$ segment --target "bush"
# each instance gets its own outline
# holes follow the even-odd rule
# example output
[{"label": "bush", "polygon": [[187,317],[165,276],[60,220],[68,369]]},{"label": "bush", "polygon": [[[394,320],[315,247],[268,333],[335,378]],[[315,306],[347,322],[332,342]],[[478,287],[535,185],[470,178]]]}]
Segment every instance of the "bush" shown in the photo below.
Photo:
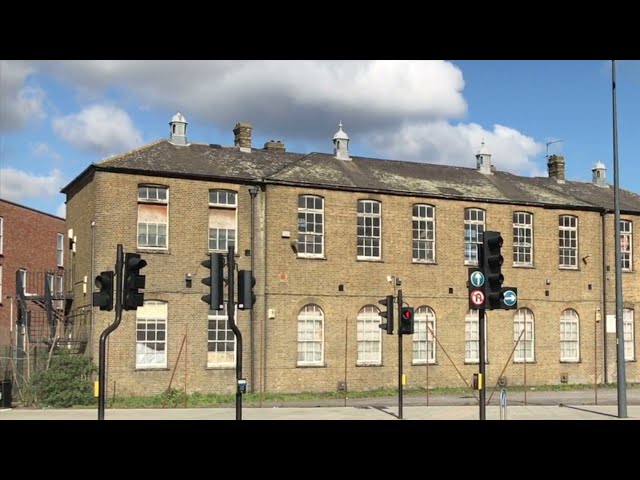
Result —
[{"label": "bush", "polygon": [[48,370],[35,374],[31,379],[28,387],[32,404],[41,407],[67,408],[77,405],[87,405],[93,403],[93,389],[91,381],[91,374],[97,370],[89,358],[81,354],[71,354],[64,348],[54,353]]}]

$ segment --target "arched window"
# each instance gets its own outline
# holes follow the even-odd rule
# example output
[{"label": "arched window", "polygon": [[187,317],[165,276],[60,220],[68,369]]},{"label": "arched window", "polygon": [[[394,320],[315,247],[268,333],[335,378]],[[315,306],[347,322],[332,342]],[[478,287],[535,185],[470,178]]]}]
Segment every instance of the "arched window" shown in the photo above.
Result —
[{"label": "arched window", "polygon": [[467,208],[464,213],[464,233],[465,251],[464,264],[477,265],[478,259],[478,245],[482,244],[483,235],[485,228],[485,211],[481,209]]},{"label": "arched window", "polygon": [[530,362],[534,361],[534,316],[532,311],[526,308],[521,308],[516,311],[514,315],[514,341],[516,344],[516,348],[514,354],[514,362]]},{"label": "arched window", "polygon": [[634,343],[635,339],[634,332],[634,310],[630,309],[623,309],[623,322],[624,344],[624,356],[626,361],[631,361],[635,360],[635,352]]},{"label": "arched window", "polygon": [[[465,317],[465,363],[479,363],[479,311],[474,309],[469,309]],[[487,331],[486,327],[487,323],[487,315],[485,311],[484,319],[485,329],[485,361],[488,361],[487,335]]]},{"label": "arched window", "polygon": [[167,368],[167,302],[159,301],[145,301],[142,307],[137,308],[136,313],[136,368]]},{"label": "arched window", "polygon": [[298,318],[298,352],[297,363],[299,366],[308,365],[322,365],[324,360],[324,314],[321,308],[316,305],[311,304],[303,307],[299,313]]},{"label": "arched window", "polygon": [[378,307],[371,305],[367,305],[360,310],[357,316],[357,364],[362,365],[377,365],[381,364],[381,353],[382,331],[379,325],[381,321]]},{"label": "arched window", "polygon": [[413,352],[413,364],[435,363],[435,344],[436,322],[435,312],[429,306],[421,306],[415,310],[414,317]]},{"label": "arched window", "polygon": [[565,309],[562,313],[560,321],[560,361],[575,362],[579,361],[579,317],[576,311],[572,309]]}]

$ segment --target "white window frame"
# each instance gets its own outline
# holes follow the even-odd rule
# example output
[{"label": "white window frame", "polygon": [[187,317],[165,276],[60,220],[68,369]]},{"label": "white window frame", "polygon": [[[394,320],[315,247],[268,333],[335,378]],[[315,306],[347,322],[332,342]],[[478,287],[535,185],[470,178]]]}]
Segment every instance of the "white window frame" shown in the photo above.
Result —
[{"label": "white window frame", "polygon": [[[324,365],[324,312],[318,305],[312,304],[308,304],[303,307],[298,314],[297,325],[297,366],[319,366]],[[319,351],[319,359],[315,360],[313,359]],[[308,359],[309,353],[312,358]]]},{"label": "white window frame", "polygon": [[478,253],[479,245],[482,245],[483,236],[486,226],[486,213],[484,209],[472,208],[465,208],[464,213],[464,265],[478,265]]},{"label": "white window frame", "polygon": [[[324,223],[324,198],[318,195],[306,194],[302,194],[298,196],[298,229],[297,246],[298,252],[296,256],[306,258],[324,258],[324,234],[325,230]],[[314,247],[314,252],[307,252],[307,246]],[[316,245],[320,245],[320,252],[316,254],[315,249]],[[318,199],[320,203],[320,208],[316,208]],[[309,224],[311,227],[311,232],[306,228]]]},{"label": "white window frame", "polygon": [[428,204],[414,204],[412,207],[412,261],[415,263],[436,263],[436,246],[435,215],[436,207]]},{"label": "white window frame", "polygon": [[[226,312],[227,306],[225,303],[223,310],[210,310],[207,319],[207,368],[226,368],[235,367],[237,359],[237,340],[234,333],[231,329],[228,322],[228,316]],[[212,345],[216,347],[220,343],[224,343],[226,353],[226,344],[233,343],[233,361],[214,361],[209,359],[209,352],[217,352],[217,350],[210,350]],[[225,322],[224,334],[225,338],[218,337],[218,332],[222,331],[216,323],[221,321]],[[211,329],[210,322],[216,322],[215,328]],[[234,310],[237,315],[237,305]],[[215,338],[211,338],[213,332]]]},{"label": "white window frame", "polygon": [[[137,233],[136,240],[138,249],[149,250],[168,250],[169,246],[169,187],[157,185],[146,185],[142,184],[138,186],[138,206],[141,204],[157,204],[166,205],[166,222],[141,222],[138,217],[137,224]],[[145,233],[148,242],[149,226],[154,226],[156,230],[156,239],[159,235],[158,231],[164,225],[166,242],[165,240],[165,245],[144,245],[140,243],[140,235],[141,225],[145,225],[147,232]],[[159,193],[164,191],[164,196]]]},{"label": "white window frame", "polygon": [[[167,368],[168,346],[168,303],[163,301],[150,300],[144,302],[144,307],[139,307],[136,311],[136,325],[135,330],[136,334],[135,369],[156,369]],[[153,357],[152,353],[141,351],[146,343],[164,344],[164,360],[147,362],[147,357]],[[145,317],[145,306],[153,307],[164,305],[164,319],[161,315]],[[146,338],[149,329],[145,328],[141,330],[143,323],[145,327],[150,324],[154,325],[155,338],[153,341]],[[158,340],[158,332],[164,331],[164,340]],[[139,331],[143,332],[145,337],[143,340],[139,340]],[[157,328],[163,324],[165,329]],[[139,361],[142,357],[145,361]],[[159,356],[156,352],[155,357]]]},{"label": "white window frame", "polygon": [[[535,361],[535,317],[532,311],[527,308],[519,308],[514,314],[513,320],[514,336],[514,345],[517,341],[513,359],[514,363],[530,363]],[[523,328],[527,329],[521,338],[520,335]],[[526,348],[529,343],[531,345],[530,349]]]},{"label": "white window frame", "polygon": [[[357,334],[356,338],[357,342],[357,365],[381,365],[382,361],[382,330],[379,326],[382,320],[379,309],[373,305],[366,305],[358,312],[356,324]],[[377,344],[377,353],[375,347]]]},{"label": "white window frame", "polygon": [[578,313],[573,309],[565,309],[562,313],[560,321],[560,360],[563,362],[580,362],[580,323]]},{"label": "white window frame", "polygon": [[27,292],[27,269],[21,268],[17,270],[21,276],[22,274],[22,279],[23,293],[25,296],[29,295]]},{"label": "white window frame", "polygon": [[635,361],[635,339],[634,310],[625,308],[623,311],[623,326],[624,348],[624,355],[625,361]]},{"label": "white window frame", "polygon": [[[479,310],[473,309],[469,309],[465,316],[465,358],[464,362],[467,364],[479,364]],[[487,314],[485,311],[484,320],[484,339],[485,362],[489,363],[488,350],[488,345]]]},{"label": "white window frame", "polygon": [[[519,267],[524,266],[529,267],[533,267],[533,214],[522,211],[513,212],[513,267]],[[527,262],[527,256],[529,259]]]},{"label": "white window frame", "polygon": [[436,347],[435,338],[437,325],[435,312],[430,306],[422,306],[414,310],[414,333],[412,336],[412,361],[413,365],[436,364]]},{"label": "white window frame", "polygon": [[57,233],[56,241],[57,245],[56,254],[57,266],[59,267],[63,267],[64,265],[64,235],[61,233]]},{"label": "white window frame", "polygon": [[[234,253],[237,253],[238,245],[238,192],[232,190],[220,189],[210,189],[208,194],[209,198],[208,202],[209,210],[224,209],[231,210],[233,209],[235,213],[235,225],[233,230],[234,240],[233,238]],[[208,227],[208,247],[209,251],[225,253],[223,252],[228,252],[229,240],[229,235],[230,229],[226,229],[226,241],[225,239],[226,248],[212,248],[212,228]],[[212,198],[213,193],[218,198]],[[224,194],[224,201],[222,201],[222,194]],[[222,229],[217,229],[218,233]]]},{"label": "white window frame", "polygon": [[628,220],[620,220],[620,228],[621,266],[622,271],[629,272],[633,271],[633,223]]},{"label": "white window frame", "polygon": [[[578,231],[578,217],[571,215],[559,215],[559,268],[577,270],[578,268]],[[575,242],[575,246],[571,245]]]},{"label": "white window frame", "polygon": [[[380,201],[368,199],[362,199],[357,201],[357,260],[380,260],[382,257],[382,204]],[[363,255],[358,254],[361,248]],[[369,250],[372,254],[366,254]],[[375,255],[376,248],[378,254]],[[375,211],[377,205],[377,214]]]}]

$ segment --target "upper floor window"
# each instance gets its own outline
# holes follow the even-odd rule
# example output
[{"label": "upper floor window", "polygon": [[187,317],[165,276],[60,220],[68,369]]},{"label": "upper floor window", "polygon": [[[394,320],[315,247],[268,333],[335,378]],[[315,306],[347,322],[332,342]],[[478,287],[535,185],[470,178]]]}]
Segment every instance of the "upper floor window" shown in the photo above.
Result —
[{"label": "upper floor window", "polygon": [[575,362],[579,361],[579,317],[576,311],[572,309],[567,309],[562,312],[560,323],[560,361]]},{"label": "upper floor window", "polygon": [[464,263],[467,264],[477,265],[478,261],[478,245],[482,244],[485,227],[485,211],[480,209],[469,208],[465,209],[464,226],[465,256]]},{"label": "upper floor window", "polygon": [[373,200],[359,200],[357,207],[357,259],[373,259],[377,260],[381,258],[381,203]]},{"label": "upper floor window", "polygon": [[623,326],[624,348],[624,357],[626,361],[631,361],[635,360],[634,327],[634,310],[630,309],[623,309]]},{"label": "upper floor window", "polygon": [[167,303],[160,301],[145,301],[143,306],[136,309],[136,368],[163,368],[167,366]]},{"label": "upper floor window", "polygon": [[578,227],[577,216],[561,215],[559,218],[559,264],[560,268],[578,269],[577,261],[578,251]]},{"label": "upper floor window", "polygon": [[208,317],[207,367],[230,367],[235,366],[236,360],[236,339],[234,334],[228,323],[228,316],[226,312],[226,304],[223,310],[210,311]]},{"label": "upper floor window", "polygon": [[237,193],[232,191],[220,190],[209,190],[209,227],[208,246],[209,250],[214,250],[222,252],[226,252],[232,246],[236,252],[237,250]]},{"label": "upper floor window", "polygon": [[381,353],[382,331],[380,327],[381,319],[378,308],[372,305],[367,305],[360,310],[357,317],[357,364],[379,365],[382,361]]},{"label": "upper floor window", "polygon": [[324,253],[324,200],[322,197],[310,195],[299,195],[298,200],[298,256],[305,257],[323,257]]},{"label": "upper floor window", "polygon": [[513,212],[513,266],[533,266],[532,252],[533,244],[533,238],[532,231],[533,227],[532,218],[532,214],[524,212]]},{"label": "upper floor window", "polygon": [[621,258],[621,267],[623,271],[632,271],[633,267],[632,248],[633,244],[632,239],[632,221],[622,220],[620,222],[620,236]]},{"label": "upper floor window", "polygon": [[417,204],[413,206],[412,217],[413,242],[412,251],[412,257],[414,262],[418,262],[431,263],[435,262],[435,207],[429,205]]},{"label": "upper floor window", "polygon": [[324,360],[323,356],[324,346],[324,314],[321,308],[316,305],[307,305],[299,312],[298,319],[298,352],[297,365],[322,365]]},{"label": "upper floor window", "polygon": [[160,186],[140,186],[138,189],[138,221],[137,225],[138,233],[137,235],[139,248],[149,248],[166,249],[168,246],[168,188]]},{"label": "upper floor window", "polygon": [[521,308],[516,311],[514,315],[514,341],[516,344],[516,348],[514,354],[514,362],[530,362],[534,361],[534,319],[533,312],[526,308]]},{"label": "upper floor window", "polygon": [[435,312],[429,306],[423,306],[415,309],[414,320],[413,349],[413,364],[435,363],[435,343],[436,321]]},{"label": "upper floor window", "polygon": [[57,266],[59,267],[63,267],[64,247],[64,235],[61,233],[57,233]]}]

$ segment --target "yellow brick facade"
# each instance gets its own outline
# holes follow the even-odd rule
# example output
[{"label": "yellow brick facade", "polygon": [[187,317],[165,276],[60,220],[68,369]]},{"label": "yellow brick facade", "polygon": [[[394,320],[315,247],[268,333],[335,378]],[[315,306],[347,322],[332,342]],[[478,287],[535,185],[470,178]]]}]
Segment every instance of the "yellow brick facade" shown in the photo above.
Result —
[{"label": "yellow brick facade", "polygon": [[[200,298],[208,289],[200,281],[208,272],[201,264],[208,254],[208,190],[226,189],[238,192],[238,233],[236,261],[239,269],[249,269],[254,254],[257,299],[254,310],[254,339],[251,334],[249,311],[238,311],[237,322],[244,339],[244,376],[249,380],[249,390],[270,392],[335,391],[339,382],[345,382],[351,391],[397,386],[398,336],[381,332],[382,363],[375,366],[357,366],[357,313],[366,305],[380,306],[377,301],[395,291],[387,277],[400,278],[405,302],[414,307],[429,306],[436,314],[436,363],[412,365],[412,336],[404,337],[404,370],[408,377],[408,387],[459,387],[470,381],[478,365],[465,363],[465,316],[468,310],[467,267],[464,263],[464,208],[485,209],[485,228],[502,232],[505,285],[518,287],[520,308],[529,308],[534,314],[535,353],[533,363],[515,363],[511,357],[514,346],[513,311],[489,311],[487,322],[488,351],[487,382],[490,387],[504,374],[511,385],[529,385],[556,384],[566,375],[569,383],[589,383],[615,380],[615,334],[607,334],[607,379],[604,362],[605,314],[615,314],[613,215],[592,211],[539,207],[269,184],[263,185],[255,200],[255,248],[251,244],[251,200],[247,184],[98,171],[68,192],[67,223],[79,236],[72,266],[74,278],[93,277],[101,271],[114,269],[116,245],[122,243],[125,252],[138,252],[147,261],[145,299],[168,302],[166,369],[136,369],[136,312],[124,312],[121,326],[109,337],[107,363],[108,389],[120,395],[162,393],[173,378],[173,387],[190,391],[228,393],[235,392],[235,368],[207,368],[207,306]],[[137,249],[137,188],[141,183],[168,186],[168,247],[167,251]],[[298,195],[318,195],[324,199],[324,259],[299,258],[291,244],[297,237]],[[298,332],[297,321],[300,310],[307,304],[319,305],[324,314],[324,360],[321,366],[300,367],[297,363]],[[364,199],[378,200],[382,206],[382,253],[380,261],[356,260],[357,201]],[[423,202],[435,207],[436,254],[434,264],[412,263],[412,205]],[[533,267],[512,267],[512,213],[518,211],[533,214]],[[558,215],[575,215],[578,219],[578,270],[563,270],[558,267]],[[579,313],[579,363],[560,362],[560,316],[568,307]],[[89,350],[97,364],[99,335],[114,318],[114,312],[103,312],[94,307]],[[640,302],[637,275],[638,261],[635,254],[633,272],[623,274],[626,307],[633,309]],[[91,279],[85,295],[78,284],[74,288],[75,308],[90,308]],[[637,361],[626,362],[628,382],[640,381]],[[624,214],[637,230],[640,218]],[[184,280],[187,272],[194,278],[190,289]],[[637,353],[640,344],[634,331],[634,348]],[[606,252],[603,263],[603,220]],[[640,239],[634,236],[634,254]]]}]

